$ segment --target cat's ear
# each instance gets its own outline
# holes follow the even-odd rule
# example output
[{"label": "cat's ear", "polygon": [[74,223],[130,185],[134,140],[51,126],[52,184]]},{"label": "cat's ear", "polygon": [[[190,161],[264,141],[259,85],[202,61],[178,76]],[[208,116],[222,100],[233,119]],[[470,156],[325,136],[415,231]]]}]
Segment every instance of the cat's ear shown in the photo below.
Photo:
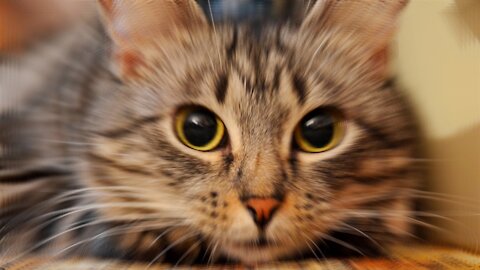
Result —
[{"label": "cat's ear", "polygon": [[208,26],[205,16],[201,9],[194,0],[98,0],[104,18],[104,23],[114,43],[115,52],[120,65],[122,73],[128,75],[135,71],[135,66],[142,63],[142,60],[136,52],[140,52],[143,45],[153,42],[161,42],[172,37],[180,31],[189,30],[195,28]]},{"label": "cat's ear", "polygon": [[[302,30],[306,30],[315,32],[328,31],[335,31],[340,34],[344,34],[355,40],[356,44],[364,50],[364,53],[368,55],[376,66],[382,71],[386,71],[387,62],[389,53],[388,49],[398,23],[399,15],[410,0],[373,0],[369,1],[349,0],[317,0],[302,24]],[[383,66],[385,70],[381,70]]]}]

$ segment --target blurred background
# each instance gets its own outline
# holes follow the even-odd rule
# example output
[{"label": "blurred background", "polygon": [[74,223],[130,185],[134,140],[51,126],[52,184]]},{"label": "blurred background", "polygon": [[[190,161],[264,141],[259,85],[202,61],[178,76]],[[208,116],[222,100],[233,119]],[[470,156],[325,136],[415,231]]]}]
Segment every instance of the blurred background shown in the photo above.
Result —
[{"label": "blurred background", "polygon": [[399,81],[413,103],[424,132],[424,147],[428,160],[424,161],[428,169],[427,190],[453,196],[444,201],[431,201],[427,207],[437,209],[439,214],[443,214],[455,222],[435,220],[447,231],[434,233],[433,239],[470,247],[476,250],[480,236],[480,0],[411,0],[404,14],[397,38],[393,68],[398,74]]},{"label": "blurred background", "polygon": [[[423,129],[424,143],[427,159],[422,161],[429,171],[425,189],[442,195],[446,200],[430,201],[428,208],[452,220],[433,219],[444,231],[428,230],[432,239],[447,243],[454,243],[463,247],[477,248],[480,237],[480,0],[411,0],[404,14],[394,46],[392,68],[396,74],[401,85],[413,103]],[[0,0],[0,55],[6,53],[22,53],[32,41],[67,26],[78,18],[91,14],[90,4],[93,0]],[[251,16],[254,20],[269,15],[278,18],[283,18],[285,7],[295,9],[297,1],[274,0],[223,0],[223,5],[218,5],[219,0],[211,0],[212,7],[205,6],[209,1],[198,0],[204,7],[211,10],[216,20],[221,20],[221,14],[227,14],[231,17]],[[241,9],[241,3],[252,2],[248,9]],[[272,3],[271,9],[267,9],[263,3]]]}]

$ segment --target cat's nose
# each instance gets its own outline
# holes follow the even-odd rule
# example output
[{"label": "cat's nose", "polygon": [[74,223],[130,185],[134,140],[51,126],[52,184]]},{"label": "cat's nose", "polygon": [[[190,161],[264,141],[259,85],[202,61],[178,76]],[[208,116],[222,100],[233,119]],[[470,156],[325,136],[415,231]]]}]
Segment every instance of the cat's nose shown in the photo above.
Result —
[{"label": "cat's nose", "polygon": [[276,211],[279,207],[281,202],[279,200],[272,198],[253,198],[246,201],[246,206],[256,224],[260,229],[264,229],[269,222]]}]

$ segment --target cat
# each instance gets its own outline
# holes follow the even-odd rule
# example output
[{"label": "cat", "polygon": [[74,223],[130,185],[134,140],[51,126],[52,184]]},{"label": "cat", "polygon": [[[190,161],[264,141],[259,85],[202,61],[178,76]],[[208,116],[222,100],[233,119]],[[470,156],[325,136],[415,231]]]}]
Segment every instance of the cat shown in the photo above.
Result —
[{"label": "cat", "polygon": [[190,263],[240,262],[248,265],[288,259],[381,255],[393,244],[407,239],[412,233],[412,217],[415,205],[410,191],[419,186],[418,168],[411,163],[418,153],[416,125],[407,102],[390,78],[388,67],[389,46],[399,17],[408,0],[382,1],[376,0],[366,5],[359,1],[321,0],[306,4],[302,19],[283,24],[267,23],[253,27],[246,23],[224,21],[212,24],[213,16],[194,1],[130,1],[98,0],[100,15],[85,25],[71,27],[21,56],[2,55],[0,67],[1,98],[0,117],[0,254],[8,263],[33,253],[56,257],[79,256],[151,262]]}]

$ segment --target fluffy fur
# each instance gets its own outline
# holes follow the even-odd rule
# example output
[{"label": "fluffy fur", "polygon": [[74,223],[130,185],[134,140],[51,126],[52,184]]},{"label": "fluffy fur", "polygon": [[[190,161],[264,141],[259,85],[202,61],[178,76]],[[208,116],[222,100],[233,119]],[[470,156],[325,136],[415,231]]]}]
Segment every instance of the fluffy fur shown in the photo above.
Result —
[{"label": "fluffy fur", "polygon": [[[193,1],[122,1],[101,1],[103,21],[111,40],[96,26],[74,28],[20,59],[3,58],[3,69],[16,69],[12,78],[42,74],[41,83],[27,89],[20,105],[3,109],[0,118],[0,166],[2,245],[0,251],[6,256],[39,252],[52,255],[96,256],[155,262],[168,261],[175,263],[238,261],[250,264],[290,258],[376,254],[411,233],[412,200],[409,191],[417,185],[416,171],[411,162],[416,153],[416,132],[409,110],[387,74],[388,47],[398,14],[406,1],[376,1],[367,7],[356,1],[317,1],[302,23],[266,24],[261,28],[225,23],[213,25]],[[199,152],[184,146],[175,136],[173,120],[179,107],[191,104],[203,106],[214,112],[224,122],[228,134],[226,146],[211,152]],[[324,153],[308,154],[292,148],[292,136],[296,125],[309,112],[320,107],[334,107],[345,117],[346,135],[337,147]],[[245,199],[251,197],[281,199],[281,205],[264,233],[258,230],[245,205]],[[25,79],[8,86],[21,89]],[[1,95],[11,95],[2,89]]]}]

